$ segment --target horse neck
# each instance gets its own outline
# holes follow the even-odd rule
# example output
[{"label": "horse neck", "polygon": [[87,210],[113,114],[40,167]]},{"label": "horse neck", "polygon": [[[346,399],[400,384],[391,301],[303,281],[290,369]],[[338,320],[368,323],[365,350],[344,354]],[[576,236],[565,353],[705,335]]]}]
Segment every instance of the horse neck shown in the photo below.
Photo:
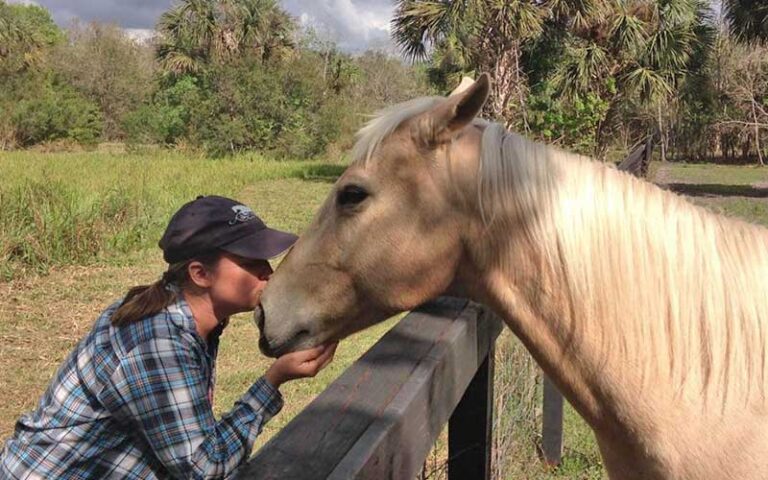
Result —
[{"label": "horse neck", "polygon": [[[493,306],[581,414],[594,426],[631,415],[637,421],[653,417],[653,411],[662,404],[697,395],[707,404],[724,408],[729,396],[746,401],[756,394],[764,399],[766,372],[765,338],[759,322],[768,318],[764,300],[768,292],[762,280],[768,275],[765,232],[749,225],[721,219],[647,183],[588,161],[572,160],[551,160],[552,175],[539,190],[529,212],[516,211],[499,219],[493,233],[476,242],[478,299]],[[742,291],[727,287],[733,281]]]}]

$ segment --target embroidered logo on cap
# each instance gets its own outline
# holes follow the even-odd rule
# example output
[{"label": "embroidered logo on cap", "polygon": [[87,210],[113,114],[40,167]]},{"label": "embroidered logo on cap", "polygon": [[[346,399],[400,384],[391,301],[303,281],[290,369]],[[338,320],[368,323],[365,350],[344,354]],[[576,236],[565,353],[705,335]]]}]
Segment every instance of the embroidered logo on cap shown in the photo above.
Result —
[{"label": "embroidered logo on cap", "polygon": [[234,218],[227,223],[230,225],[234,225],[237,223],[244,223],[257,217],[252,210],[248,207],[243,205],[237,205],[231,207],[235,214]]}]

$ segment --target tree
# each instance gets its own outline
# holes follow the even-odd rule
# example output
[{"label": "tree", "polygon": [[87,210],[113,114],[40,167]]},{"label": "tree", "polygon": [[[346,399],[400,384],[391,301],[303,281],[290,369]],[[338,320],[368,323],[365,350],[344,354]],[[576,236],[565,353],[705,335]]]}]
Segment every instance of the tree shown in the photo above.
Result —
[{"label": "tree", "polygon": [[[619,112],[631,103],[643,109],[653,104],[659,114],[661,107],[677,90],[685,78],[692,57],[708,39],[708,7],[703,0],[619,0],[611,2],[600,0],[502,1],[492,0],[458,1],[400,0],[398,4],[393,25],[393,36],[405,53],[415,58],[424,58],[430,46],[432,64],[438,71],[437,80],[484,71],[490,72],[494,78],[492,113],[510,125],[520,125],[526,132],[531,126],[527,116],[533,112],[526,105],[529,93],[542,94],[554,86],[554,93],[575,104],[575,109],[586,108],[585,99],[589,98],[590,112],[603,112],[595,128],[595,153],[602,158],[609,139],[620,117]],[[665,132],[663,115],[655,115],[658,130]],[[535,83],[527,82],[530,76],[537,78]],[[571,115],[564,110],[563,120]],[[537,101],[538,106],[550,103]]]},{"label": "tree", "polygon": [[605,117],[598,125],[596,155],[602,159],[609,139],[621,117],[618,112],[631,108],[635,110],[650,109],[655,112],[649,119],[655,118],[656,128],[660,135],[663,159],[667,142],[667,129],[664,113],[688,76],[695,55],[705,55],[712,38],[712,32],[708,6],[703,0],[627,0],[606,6],[599,14],[588,20],[582,28],[573,29],[566,43],[564,60],[557,69],[556,86],[567,98],[573,99],[590,92],[609,102]]},{"label": "tree", "polygon": [[393,23],[393,37],[405,54],[414,59],[426,59],[429,45],[434,48],[433,65],[437,66],[437,77],[443,76],[446,89],[448,83],[455,85],[463,75],[487,72],[493,76],[493,93],[490,107],[492,115],[509,123],[517,112],[526,113],[525,100],[527,84],[521,62],[522,47],[540,35],[548,10],[541,2],[529,1],[478,0],[465,1],[397,0]]},{"label": "tree", "polygon": [[760,40],[763,41],[768,40],[768,4],[763,0],[724,0],[723,3],[726,19],[733,34],[741,40],[746,41]]},{"label": "tree", "polygon": [[148,47],[139,44],[127,36],[124,30],[115,25],[92,23],[85,25],[74,22],[67,30],[69,40],[66,44],[59,46],[52,62],[54,71],[59,74],[71,85],[86,96],[96,102],[104,116],[104,133],[107,139],[123,139],[122,123],[125,115],[147,100],[154,89],[153,78],[155,67],[152,50]]},{"label": "tree", "polygon": [[295,26],[289,15],[279,7],[275,0],[184,0],[176,6],[162,15],[158,24],[160,39],[158,46],[158,57],[162,66],[166,71],[176,74],[197,73],[206,65],[218,61],[225,61],[245,55],[252,55],[266,62],[272,59],[286,57],[294,47],[293,36]]},{"label": "tree", "polygon": [[56,25],[47,10],[35,5],[9,5],[5,1],[0,0],[0,73],[12,73],[29,69],[41,68],[51,47],[61,42],[65,38],[62,32]]},{"label": "tree", "polygon": [[718,107],[719,114],[712,123],[712,130],[720,140],[720,148],[726,158],[733,159],[738,152],[744,161],[755,153],[759,164],[764,165],[762,137],[768,129],[768,47],[760,45],[749,45],[735,41],[731,38],[723,37],[718,45],[718,71],[714,72],[717,79],[717,92],[720,103]]}]

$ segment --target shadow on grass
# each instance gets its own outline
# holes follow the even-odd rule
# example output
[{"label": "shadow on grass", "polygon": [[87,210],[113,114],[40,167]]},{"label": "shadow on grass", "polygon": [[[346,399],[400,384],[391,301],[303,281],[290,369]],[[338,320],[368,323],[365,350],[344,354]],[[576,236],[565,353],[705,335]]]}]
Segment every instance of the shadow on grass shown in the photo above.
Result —
[{"label": "shadow on grass", "polygon": [[768,198],[768,188],[764,188],[747,185],[704,184],[669,183],[665,186],[670,190],[683,195],[698,197],[740,197],[763,198]]},{"label": "shadow on grass", "polygon": [[304,166],[294,173],[293,177],[301,180],[329,183],[334,183],[341,174],[345,171],[347,167],[346,165],[331,164],[316,164]]}]

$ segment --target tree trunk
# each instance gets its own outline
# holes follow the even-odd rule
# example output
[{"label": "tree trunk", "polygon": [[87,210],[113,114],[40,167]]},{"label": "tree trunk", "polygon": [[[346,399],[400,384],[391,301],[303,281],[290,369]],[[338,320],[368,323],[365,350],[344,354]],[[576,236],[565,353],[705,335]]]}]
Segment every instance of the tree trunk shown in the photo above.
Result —
[{"label": "tree trunk", "polygon": [[667,161],[666,154],[666,134],[663,122],[662,113],[661,102],[658,102],[658,124],[660,144],[660,154],[662,163]]},{"label": "tree trunk", "polygon": [[495,91],[492,97],[491,105],[493,116],[497,119],[504,122],[507,127],[509,127],[509,119],[505,115],[507,108],[508,102],[514,91],[515,85],[514,58],[515,52],[511,51],[506,51],[497,56],[492,68],[494,80],[493,87]]},{"label": "tree trunk", "polygon": [[516,89],[518,93],[520,110],[523,118],[524,128],[526,135],[530,130],[527,118],[527,112],[525,94],[523,86],[524,86],[523,80],[521,74],[519,47],[516,47],[515,63],[516,85]]},{"label": "tree trunk", "polygon": [[754,126],[754,130],[756,149],[759,163],[761,166],[765,166],[765,164],[762,156],[762,152],[760,140],[760,134],[759,127],[754,98],[753,97],[751,104]]}]

